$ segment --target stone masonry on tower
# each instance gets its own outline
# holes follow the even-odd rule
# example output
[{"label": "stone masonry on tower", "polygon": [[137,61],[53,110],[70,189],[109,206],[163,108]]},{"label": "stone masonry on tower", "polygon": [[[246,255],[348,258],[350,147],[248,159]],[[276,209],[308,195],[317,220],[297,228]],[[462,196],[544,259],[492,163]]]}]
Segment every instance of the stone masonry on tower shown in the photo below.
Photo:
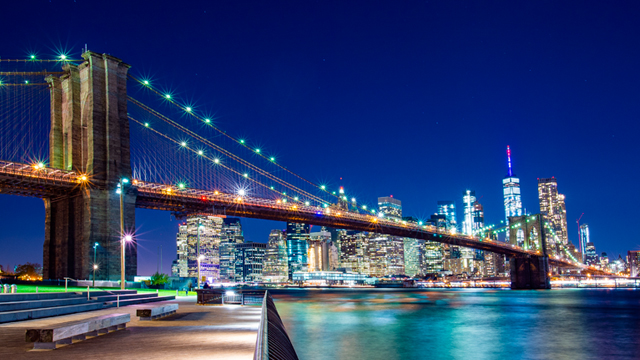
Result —
[{"label": "stone masonry on tower", "polygon": [[[78,65],[69,63],[63,67],[65,74],[59,77],[47,76],[51,97],[50,167],[77,171],[89,176],[90,186],[80,186],[63,197],[44,199],[46,212],[45,225],[45,239],[43,251],[43,274],[45,279],[60,279],[67,277],[78,279],[89,279],[93,271],[94,244],[97,243],[97,266],[96,278],[102,280],[119,280],[121,251],[120,238],[120,196],[115,191],[121,178],[131,179],[129,128],[127,113],[127,74],[129,66],[113,56],[88,51],[82,55],[84,61]],[[135,226],[135,190],[125,187],[124,198],[124,232],[133,233]],[[137,245],[133,242],[126,247],[126,278],[131,281],[137,273]]]}]

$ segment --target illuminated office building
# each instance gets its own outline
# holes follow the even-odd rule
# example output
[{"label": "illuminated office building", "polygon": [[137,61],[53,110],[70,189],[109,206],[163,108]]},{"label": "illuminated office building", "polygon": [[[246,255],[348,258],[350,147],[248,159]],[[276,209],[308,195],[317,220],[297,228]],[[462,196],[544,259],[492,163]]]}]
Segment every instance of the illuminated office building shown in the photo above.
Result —
[{"label": "illuminated office building", "polygon": [[590,242],[586,244],[585,257],[585,264],[590,265],[595,265],[599,264],[599,261],[595,246],[592,242]]},{"label": "illuminated office building", "polygon": [[392,196],[388,197],[378,197],[378,205],[379,213],[383,215],[383,217],[389,218],[394,220],[398,220],[398,221],[402,219],[402,208],[401,201],[394,198]]},{"label": "illuminated office building", "polygon": [[370,263],[369,266],[369,276],[374,277],[382,277],[390,275],[404,275],[404,242],[402,238],[386,235],[375,234],[368,242],[369,248],[368,254]]},{"label": "illuminated office building", "polygon": [[280,230],[272,230],[269,236],[268,245],[265,254],[262,273],[263,277],[263,281],[268,282],[277,282],[275,283],[287,282],[288,278],[288,260],[286,246],[286,236],[284,231]]},{"label": "illuminated office building", "polygon": [[[424,274],[435,274],[443,270],[444,250],[444,244],[434,241],[425,241],[424,246],[424,260],[422,265]],[[439,230],[446,230],[448,221],[446,215],[435,214],[430,216],[430,219],[425,223],[429,226],[433,226]]]},{"label": "illuminated office building", "polygon": [[[567,222],[566,213],[565,196],[558,193],[557,179],[553,178],[542,179],[538,179],[538,188],[540,207],[540,211],[545,217],[556,236],[557,242],[565,245],[568,243]],[[550,241],[549,236],[546,241]]]},{"label": "illuminated office building", "polygon": [[444,215],[446,220],[445,225],[445,231],[452,233],[457,233],[456,209],[455,202],[453,201],[437,201],[438,208],[438,212],[437,210],[438,215]]},{"label": "illuminated office building", "polygon": [[630,272],[630,276],[632,277],[636,277],[640,276],[640,250],[637,250],[633,251],[628,251],[628,255],[627,255]]},{"label": "illuminated office building", "polygon": [[463,209],[464,217],[462,229],[462,233],[466,235],[474,235],[474,214],[475,210],[474,206],[476,201],[475,191],[467,190],[463,194]]},{"label": "illuminated office building", "polygon": [[586,244],[590,242],[589,228],[587,223],[580,225],[579,231],[580,237],[579,241],[580,251],[582,254],[583,261],[587,258],[585,257],[586,251]]},{"label": "illuminated office building", "polygon": [[235,249],[235,282],[262,282],[262,275],[263,263],[266,250],[268,244],[262,243],[248,242],[235,244],[234,251]]},{"label": "illuminated office building", "polygon": [[226,217],[223,221],[220,244],[220,277],[222,282],[234,282],[238,277],[236,273],[236,256],[235,245],[244,243],[244,238],[242,230],[242,226],[239,218]]},{"label": "illuminated office building", "polygon": [[220,256],[219,247],[220,247],[223,219],[215,216],[189,216],[185,222],[179,225],[179,231],[177,235],[177,257],[176,266],[172,266],[172,275],[182,277],[197,277],[198,271],[198,237],[199,239],[199,255],[203,257],[200,263],[200,274],[207,277],[208,281],[212,282],[216,282],[220,280]]},{"label": "illuminated office building", "polygon": [[319,271],[325,271],[336,270],[330,268],[330,247],[332,246],[331,241],[331,233],[327,231],[322,231],[318,232],[310,233],[308,243],[308,272]]},{"label": "illuminated office building", "polygon": [[289,280],[291,280],[293,272],[300,271],[308,271],[308,243],[310,231],[310,227],[308,224],[300,223],[287,223],[286,235],[287,245]]},{"label": "illuminated office building", "polygon": [[520,188],[520,179],[513,174],[511,159],[510,147],[507,145],[508,171],[507,175],[503,180],[503,193],[505,210],[506,224],[509,225],[509,217],[522,216],[522,204]]},{"label": "illuminated office building", "polygon": [[339,267],[351,272],[368,275],[370,273],[369,268],[370,263],[368,251],[369,247],[369,241],[370,237],[369,233],[346,230],[338,230],[337,245],[339,257]]}]

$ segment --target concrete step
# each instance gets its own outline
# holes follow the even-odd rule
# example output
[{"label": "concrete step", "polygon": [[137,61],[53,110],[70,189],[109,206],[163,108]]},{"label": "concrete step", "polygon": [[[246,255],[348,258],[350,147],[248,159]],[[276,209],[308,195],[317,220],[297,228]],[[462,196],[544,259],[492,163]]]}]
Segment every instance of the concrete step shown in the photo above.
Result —
[{"label": "concrete step", "polygon": [[6,302],[25,301],[45,300],[54,299],[61,299],[68,298],[81,297],[80,293],[72,292],[53,292],[49,293],[29,293],[7,294],[0,294],[0,303]]},{"label": "concrete step", "polygon": [[[151,297],[134,299],[124,300],[124,302],[121,298],[120,305],[120,306],[124,306],[131,305],[146,303],[164,301],[175,300],[175,296],[161,296],[157,297]],[[108,302],[107,301],[106,306],[110,307],[114,307],[118,305],[117,304],[114,300],[114,302]]]},{"label": "concrete step", "polygon": [[87,298],[78,296],[78,297],[65,298],[59,299],[35,300],[24,301],[6,302],[0,302],[0,313],[2,312],[22,310],[54,307],[58,306],[75,305],[86,303],[88,302]]},{"label": "concrete step", "polygon": [[34,309],[11,311],[0,313],[0,323],[12,322],[26,320],[63,315],[88,311],[97,310],[105,308],[105,304],[101,302],[92,302],[90,303],[46,308]]},{"label": "concrete step", "polygon": [[[159,296],[155,293],[142,293],[140,294],[130,294],[120,295],[120,301],[137,298],[148,298],[155,297]],[[108,301],[116,301],[118,297],[117,295],[105,295],[103,296],[91,296],[92,301],[93,300],[105,302]]]}]

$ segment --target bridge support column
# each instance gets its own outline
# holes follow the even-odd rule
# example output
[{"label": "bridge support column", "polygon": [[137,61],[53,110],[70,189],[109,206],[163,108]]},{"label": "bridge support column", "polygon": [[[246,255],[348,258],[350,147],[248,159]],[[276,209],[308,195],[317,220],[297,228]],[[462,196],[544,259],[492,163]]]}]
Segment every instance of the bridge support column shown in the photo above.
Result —
[{"label": "bridge support column", "polygon": [[[126,89],[128,65],[109,55],[87,52],[82,55],[85,61],[78,65],[69,64],[64,67],[65,74],[59,77],[48,76],[51,94],[50,166],[56,168],[74,170],[88,175],[88,183],[80,185],[65,197],[45,199],[45,240],[43,250],[43,273],[45,279],[60,279],[67,277],[78,279],[90,279],[93,269],[93,245],[98,242],[96,279],[120,281],[120,215],[119,196],[116,192],[117,185],[121,178],[131,179],[131,169],[129,153],[129,124],[127,114],[127,94]],[[135,230],[135,191],[125,186],[124,207],[124,230],[132,235]],[[131,281],[137,273],[137,244],[127,244],[126,259],[126,278]]]},{"label": "bridge support column", "polygon": [[546,256],[536,256],[528,255],[526,256],[519,256],[510,258],[511,278],[511,289],[551,289],[550,283],[548,257]]}]

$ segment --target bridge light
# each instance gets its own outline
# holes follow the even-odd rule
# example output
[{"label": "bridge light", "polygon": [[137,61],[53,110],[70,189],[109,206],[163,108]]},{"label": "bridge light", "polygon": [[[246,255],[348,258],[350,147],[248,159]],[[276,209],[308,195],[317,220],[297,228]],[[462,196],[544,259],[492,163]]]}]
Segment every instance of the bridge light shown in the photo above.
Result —
[{"label": "bridge light", "polygon": [[321,189],[324,190],[326,189],[326,186],[325,185],[321,185]]},{"label": "bridge light", "polygon": [[36,55],[35,54],[31,54],[30,57],[31,60],[35,60],[36,59]]},{"label": "bridge light", "polygon": [[184,189],[185,187],[184,183],[179,183],[178,185],[179,189]]},{"label": "bridge light", "polygon": [[327,204],[323,204],[323,207],[326,208],[329,206]]},{"label": "bridge light", "polygon": [[121,180],[123,184],[125,184],[129,183],[129,179],[127,178],[122,178]]},{"label": "bridge light", "polygon": [[260,153],[262,151],[258,148],[256,149],[255,150],[256,153]]},{"label": "bridge light", "polygon": [[80,181],[84,182],[88,180],[87,176],[85,175],[83,175],[79,177]]},{"label": "bridge light", "polygon": [[243,196],[245,196],[246,193],[244,189],[239,189],[238,191],[238,195]]},{"label": "bridge light", "polygon": [[149,81],[147,80],[145,80],[143,81],[144,85],[149,85]]},{"label": "bridge light", "polygon": [[59,56],[60,60],[66,61],[67,59],[67,55],[63,54],[60,54]]},{"label": "bridge light", "polygon": [[354,203],[357,201],[355,200],[357,199],[353,198],[350,200]]},{"label": "bridge light", "polygon": [[29,84],[29,80],[25,80],[25,84]]},{"label": "bridge light", "polygon": [[270,161],[274,162],[275,160],[275,158],[274,157],[270,157]]},{"label": "bridge light", "polygon": [[272,186],[269,188],[272,190],[274,190],[274,187]]},{"label": "bridge light", "polygon": [[124,240],[128,242],[132,241],[132,236],[130,235],[125,235],[124,238]]},{"label": "bridge light", "polygon": [[245,140],[244,139],[240,139],[240,143],[243,144],[245,143]]},{"label": "bridge light", "polygon": [[182,142],[179,144],[183,147],[186,147],[187,143],[183,141],[184,142]]},{"label": "bridge light", "polygon": [[420,225],[423,225],[423,222],[421,221],[420,220],[418,224]]},{"label": "bridge light", "polygon": [[220,193],[217,191],[218,190],[214,191],[214,195],[218,195]]},{"label": "bridge light", "polygon": [[294,200],[297,201],[300,199],[298,197],[294,197]]},{"label": "bridge light", "polygon": [[206,121],[204,122],[208,124],[212,121],[211,120],[207,118],[203,121]]},{"label": "bridge light", "polygon": [[245,173],[242,175],[246,178],[248,178],[248,174],[246,173]]},{"label": "bridge light", "polygon": [[214,163],[219,164],[220,160],[217,158],[215,158],[214,161]]},{"label": "bridge light", "polygon": [[305,201],[305,206],[310,206],[310,202],[309,201]]},{"label": "bridge light", "polygon": [[191,112],[192,110],[192,108],[191,107],[187,107],[184,109],[188,112]]},{"label": "bridge light", "polygon": [[287,201],[286,197],[285,199],[282,200],[283,203],[286,203]]},{"label": "bridge light", "polygon": [[201,150],[198,150],[198,155],[202,155],[205,153]]},{"label": "bridge light", "polygon": [[145,127],[149,127],[149,123],[147,122],[145,122],[144,125]]},{"label": "bridge light", "polygon": [[364,205],[363,204],[362,209],[366,210],[368,208],[366,207],[368,206]]}]

